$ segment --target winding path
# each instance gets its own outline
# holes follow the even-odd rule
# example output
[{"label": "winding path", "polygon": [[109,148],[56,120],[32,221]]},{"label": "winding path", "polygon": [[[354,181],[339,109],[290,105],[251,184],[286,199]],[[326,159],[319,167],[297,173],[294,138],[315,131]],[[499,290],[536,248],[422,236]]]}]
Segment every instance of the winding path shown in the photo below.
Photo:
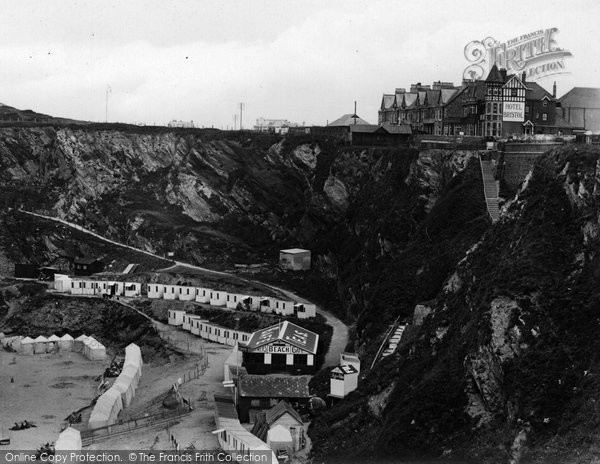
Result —
[{"label": "winding path", "polygon": [[[335,366],[339,363],[340,355],[345,349],[348,342],[349,333],[348,328],[344,322],[330,312],[323,309],[317,305],[317,313],[322,315],[333,329],[331,344],[327,353],[323,367]],[[179,261],[172,260],[175,264],[172,266],[159,271],[166,272],[178,266],[215,275],[220,275],[235,279],[241,282],[268,287],[285,295],[289,298],[296,301],[308,304],[313,304],[313,303],[288,290],[259,281],[243,278],[231,273],[214,270]],[[52,221],[57,222],[85,233],[103,241],[157,258],[165,260],[165,258],[156,254],[128,245],[123,244],[100,235],[81,226],[62,219],[19,209],[19,212]]]}]

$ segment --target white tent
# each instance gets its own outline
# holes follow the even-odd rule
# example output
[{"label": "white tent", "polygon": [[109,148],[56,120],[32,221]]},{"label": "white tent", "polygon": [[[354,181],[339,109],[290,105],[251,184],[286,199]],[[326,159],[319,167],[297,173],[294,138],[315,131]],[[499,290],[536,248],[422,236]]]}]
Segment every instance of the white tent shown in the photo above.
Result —
[{"label": "white tent", "polygon": [[33,339],[29,337],[26,337],[21,340],[19,345],[18,352],[22,354],[33,354],[34,352],[34,346],[35,344]]},{"label": "white tent", "polygon": [[271,449],[277,453],[277,450],[286,450],[291,449],[293,445],[293,441],[289,430],[282,425],[276,425],[268,431],[267,436],[267,444]]},{"label": "white tent", "polygon": [[99,397],[89,419],[88,428],[93,429],[111,425],[116,422],[118,414],[122,409],[122,404],[121,393],[112,386],[109,390]]},{"label": "white tent", "polygon": [[128,377],[131,378],[132,382],[131,383],[133,388],[134,394],[139,382],[141,375],[140,370],[135,367],[135,366],[131,364],[127,364],[129,365],[124,366],[122,372],[124,374]]},{"label": "white tent", "polygon": [[131,403],[134,397],[137,384],[137,380],[135,377],[137,373],[133,367],[134,366],[128,366],[128,370],[124,369],[120,375],[118,376],[113,385],[113,387],[120,392],[122,397],[123,407],[128,407]]},{"label": "white tent", "polygon": [[80,431],[77,430],[71,427],[67,427],[64,431],[59,434],[59,436],[54,445],[55,451],[78,451],[82,449],[82,443]]},{"label": "white tent", "polygon": [[48,342],[47,338],[41,335],[34,339],[34,353],[37,354],[46,353],[47,351],[48,346]]},{"label": "white tent", "polygon": [[59,349],[62,351],[73,351],[73,348],[74,340],[72,336],[68,334],[64,334],[60,339],[59,344]]},{"label": "white tent", "polygon": [[74,342],[73,351],[80,352],[78,353],[83,353],[84,349],[84,342],[88,337],[85,335],[80,335],[79,337],[75,338]]},{"label": "white tent", "polygon": [[88,359],[93,360],[102,360],[106,358],[106,348],[102,344],[92,337],[88,337],[84,342],[84,354]]},{"label": "white tent", "polygon": [[125,356],[124,367],[128,365],[132,365],[138,369],[140,376],[143,363],[140,349],[137,345],[132,343],[125,348]]},{"label": "white tent", "polygon": [[59,346],[60,338],[54,334],[49,337],[48,338],[48,343],[47,352],[57,352],[59,348]]}]

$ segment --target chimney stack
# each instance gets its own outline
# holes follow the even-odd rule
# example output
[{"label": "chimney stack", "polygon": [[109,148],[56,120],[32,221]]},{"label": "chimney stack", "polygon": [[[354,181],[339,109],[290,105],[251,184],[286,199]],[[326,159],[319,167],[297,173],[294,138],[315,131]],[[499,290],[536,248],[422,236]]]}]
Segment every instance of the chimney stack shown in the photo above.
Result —
[{"label": "chimney stack", "polygon": [[525,83],[526,81],[526,72],[523,72],[521,78],[522,82]]},{"label": "chimney stack", "polygon": [[553,90],[552,94],[553,98],[556,98],[557,92],[557,88],[556,81],[554,81],[553,86]]}]

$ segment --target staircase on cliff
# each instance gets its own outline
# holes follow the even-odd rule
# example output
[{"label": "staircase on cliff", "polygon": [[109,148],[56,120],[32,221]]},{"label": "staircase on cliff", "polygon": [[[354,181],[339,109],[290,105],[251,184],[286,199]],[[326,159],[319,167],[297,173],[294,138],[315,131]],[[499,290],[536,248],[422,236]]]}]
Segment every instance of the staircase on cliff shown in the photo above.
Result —
[{"label": "staircase on cliff", "polygon": [[484,192],[487,210],[493,222],[496,222],[499,218],[500,215],[498,193],[498,186],[494,176],[493,160],[483,160],[484,156],[480,156],[480,163],[482,175]]}]

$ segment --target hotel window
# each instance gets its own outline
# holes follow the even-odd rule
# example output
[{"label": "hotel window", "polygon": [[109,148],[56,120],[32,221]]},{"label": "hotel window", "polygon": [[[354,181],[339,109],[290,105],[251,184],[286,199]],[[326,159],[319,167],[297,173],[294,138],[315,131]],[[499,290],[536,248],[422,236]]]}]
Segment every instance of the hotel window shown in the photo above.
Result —
[{"label": "hotel window", "polygon": [[528,115],[529,113],[529,106],[525,106],[525,114]]},{"label": "hotel window", "polygon": [[542,115],[542,119],[543,121],[547,121],[547,113],[543,113]]},{"label": "hotel window", "polygon": [[543,100],[543,107],[547,107],[548,106],[548,102],[547,100]]},{"label": "hotel window", "polygon": [[515,97],[516,96],[518,95],[518,90],[516,88],[512,88],[514,89],[511,89],[511,96]]}]

